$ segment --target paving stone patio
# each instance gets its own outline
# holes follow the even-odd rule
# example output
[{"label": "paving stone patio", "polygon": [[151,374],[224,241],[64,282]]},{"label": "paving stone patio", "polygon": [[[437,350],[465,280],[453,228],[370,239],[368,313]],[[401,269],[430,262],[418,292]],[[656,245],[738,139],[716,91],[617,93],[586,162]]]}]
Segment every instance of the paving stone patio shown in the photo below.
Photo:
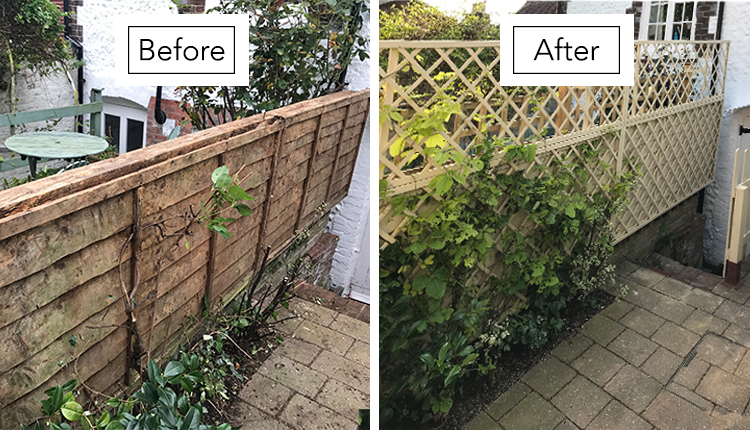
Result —
[{"label": "paving stone patio", "polygon": [[630,287],[627,295],[588,321],[576,336],[559,344],[545,360],[534,367],[518,382],[465,426],[464,430],[648,430],[750,429],[750,278],[746,278],[737,290],[722,284],[719,277],[670,265],[670,271],[654,270],[625,261],[617,267],[617,281]]},{"label": "paving stone patio", "polygon": [[356,429],[360,410],[369,408],[369,323],[369,315],[356,318],[349,316],[352,312],[332,310],[320,304],[295,297],[290,302],[289,311],[280,311],[279,320],[296,316],[281,323],[279,329],[286,335],[281,346],[275,350],[239,394],[238,399],[235,403],[231,424],[245,430],[309,430]]}]

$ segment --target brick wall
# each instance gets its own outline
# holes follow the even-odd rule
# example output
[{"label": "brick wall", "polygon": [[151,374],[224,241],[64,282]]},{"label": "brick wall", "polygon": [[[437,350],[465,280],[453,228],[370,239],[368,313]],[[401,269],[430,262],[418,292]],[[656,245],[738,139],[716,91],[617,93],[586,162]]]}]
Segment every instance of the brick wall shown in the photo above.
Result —
[{"label": "brick wall", "polygon": [[331,233],[324,233],[312,247],[308,252],[309,259],[313,266],[310,281],[315,285],[319,285],[324,284],[328,281],[332,265],[333,259],[339,240],[339,236]]},{"label": "brick wall", "polygon": [[187,117],[185,113],[179,106],[179,101],[168,100],[162,99],[161,104],[161,109],[167,114],[167,121],[162,125],[157,123],[154,117],[155,101],[155,97],[151,97],[148,107],[148,112],[146,138],[146,146],[165,141],[174,127],[178,125],[181,127],[180,136],[192,133],[192,127],[188,120],[183,126]]},{"label": "brick wall", "polygon": [[182,14],[203,13],[205,8],[205,0],[180,0],[180,4],[185,6],[179,8],[179,13]]},{"label": "brick wall", "polygon": [[[83,0],[69,0],[69,4],[71,15],[69,18],[70,26],[70,36],[74,39],[79,42],[83,42],[83,33],[82,26],[77,24],[77,18],[76,14],[79,6],[83,6]],[[63,12],[64,0],[51,0],[53,4],[57,5],[60,10]]]},{"label": "brick wall", "polygon": [[[626,259],[640,260],[658,247],[663,250],[665,241],[675,243],[685,244],[693,250],[695,241],[690,239],[691,236],[702,235],[705,223],[705,217],[697,214],[698,192],[658,218],[654,220],[640,230],[616,245],[612,261],[616,263]],[[683,259],[696,261],[697,257],[687,257]],[[702,239],[699,248],[702,260]]]},{"label": "brick wall", "polygon": [[625,11],[626,14],[634,14],[634,39],[638,40],[639,36],[639,32],[641,19],[642,15],[643,3],[642,1],[633,1],[632,6]]},{"label": "brick wall", "polygon": [[718,2],[697,2],[696,17],[695,40],[712,40],[716,39],[716,35],[713,33],[708,33],[709,27],[709,20],[710,18],[718,15]]}]

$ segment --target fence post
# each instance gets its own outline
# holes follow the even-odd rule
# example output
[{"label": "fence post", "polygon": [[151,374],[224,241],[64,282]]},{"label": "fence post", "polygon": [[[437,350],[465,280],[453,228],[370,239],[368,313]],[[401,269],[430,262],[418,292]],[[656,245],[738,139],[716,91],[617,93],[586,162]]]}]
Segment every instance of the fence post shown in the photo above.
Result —
[{"label": "fence post", "polygon": [[623,124],[620,131],[617,149],[617,162],[615,174],[619,175],[623,173],[623,162],[625,147],[627,145],[628,137],[628,127],[625,122],[629,117],[629,108],[631,93],[631,87],[625,85],[622,89],[622,104],[620,116],[620,123]]},{"label": "fence post", "polygon": [[[90,134],[97,136],[102,136],[101,127],[102,127],[101,120],[101,111],[93,113],[90,114]],[[90,95],[90,102],[93,103],[98,102],[102,103],[102,89],[98,88],[92,88]]]},{"label": "fence post", "polygon": [[[212,306],[213,292],[213,287],[215,275],[215,263],[217,251],[217,233],[215,230],[211,230],[209,238],[209,252],[207,266],[207,278],[205,292],[207,305],[205,310],[210,314]],[[220,167],[224,165],[224,154],[219,154],[217,158],[218,166],[216,167]]]},{"label": "fence post", "polygon": [[[386,77],[391,77],[395,80],[395,76],[391,76],[396,72],[396,68],[398,61],[398,48],[392,46],[389,50],[388,66],[386,72]],[[379,136],[380,140],[379,148],[381,152],[388,145],[389,137],[389,131],[391,120],[389,117],[381,127]],[[387,82],[386,83],[383,90],[383,104],[386,106],[391,106],[394,100],[395,89],[391,83]]]},{"label": "fence post", "polygon": [[[143,187],[139,186],[133,190],[132,229],[130,268],[130,284],[129,288],[131,292],[134,291],[137,285],[140,281],[139,270],[139,258],[141,242],[141,223],[142,211]],[[130,386],[130,370],[134,367],[134,363],[141,358],[134,356],[133,340],[133,330],[127,329],[125,382],[126,386]],[[128,321],[129,326],[133,321]]]},{"label": "fence post", "polygon": [[311,149],[311,156],[308,162],[307,173],[303,186],[302,199],[295,224],[294,231],[298,231],[302,220],[305,215],[305,208],[308,202],[308,197],[310,184],[314,176],[314,172],[315,162],[317,158],[318,145],[320,140],[320,133],[324,116],[327,111],[323,111],[318,118],[315,134],[315,137]]},{"label": "fence post", "polygon": [[350,110],[351,104],[346,105],[345,117],[341,132],[340,132],[338,141],[336,145],[334,162],[333,163],[333,170],[332,170],[330,182],[329,182],[326,194],[326,202],[330,201],[334,184],[335,184],[337,171],[338,170],[341,146],[342,146],[344,133],[348,125],[350,117]]},{"label": "fence post", "polygon": [[[273,203],[273,195],[276,184],[278,161],[280,154],[279,154],[283,141],[284,134],[286,129],[286,117],[278,117],[276,121],[282,121],[282,128],[277,132],[274,144],[274,149],[271,158],[271,164],[265,198],[260,226],[259,237],[256,250],[256,258],[254,263],[253,270],[257,271],[260,267],[263,253],[266,247],[272,245],[264,243],[267,238],[267,227],[269,219],[270,208]],[[252,300],[252,296],[248,300]]]}]

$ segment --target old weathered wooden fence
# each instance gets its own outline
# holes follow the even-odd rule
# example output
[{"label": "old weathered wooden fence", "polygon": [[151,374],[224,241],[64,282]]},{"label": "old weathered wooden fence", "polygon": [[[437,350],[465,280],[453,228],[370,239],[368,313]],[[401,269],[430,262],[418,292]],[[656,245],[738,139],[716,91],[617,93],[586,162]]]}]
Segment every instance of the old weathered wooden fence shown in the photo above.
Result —
[{"label": "old weathered wooden fence", "polygon": [[[643,172],[641,184],[630,197],[630,202],[614,223],[616,241],[624,239],[713,181],[720,126],[729,43],[725,41],[690,42],[668,41],[639,41],[634,44],[634,86],[606,87],[504,87],[499,84],[499,41],[380,41],[380,109],[396,109],[405,120],[398,122],[389,117],[381,127],[379,148],[380,178],[386,180],[388,195],[417,192],[427,187],[431,180],[451,166],[436,164],[432,158],[424,156],[425,141],[413,142],[408,129],[411,119],[447,100],[460,103],[460,111],[446,120],[447,132],[441,133],[444,143],[468,156],[472,155],[472,146],[485,136],[497,136],[517,142],[537,142],[536,162],[545,165],[555,160],[571,161],[580,156],[582,145],[599,152],[600,160],[614,168],[590,171],[589,185],[598,190],[605,190],[619,174],[637,168]],[[403,224],[403,217],[395,216],[391,207],[385,200],[380,207],[381,248],[393,242]],[[501,166],[503,174],[527,170],[529,165],[514,164]],[[513,219],[510,227],[523,231],[524,215]],[[404,152],[390,150],[393,145],[404,146]],[[506,202],[500,202],[497,210],[502,210]]]},{"label": "old weathered wooden fence", "polygon": [[[120,290],[118,265],[121,249],[135,228],[185,212],[208,197],[213,169],[226,164],[232,174],[251,175],[243,185],[254,198],[252,215],[229,225],[233,236],[225,240],[201,227],[192,228],[189,251],[183,242],[162,264],[157,285],[158,258],[167,251],[156,229],[144,229],[123,252],[122,278],[130,285],[136,264],[140,278],[137,301],[150,297],[137,311],[141,330],[152,351],[173,350],[182,337],[187,314],[199,315],[206,294],[213,305],[226,302],[239,292],[259,265],[261,251],[269,244],[277,256],[298,230],[304,229],[324,216],[318,209],[325,202],[330,209],[346,195],[368,112],[369,90],[358,92],[346,91],[301,103],[197,133],[0,192],[0,394],[0,429],[14,428],[18,422],[36,418],[44,389],[74,377],[96,390],[107,392],[121,382],[126,372],[127,330],[115,327],[126,322]],[[74,348],[69,341],[74,334],[78,342]]]}]

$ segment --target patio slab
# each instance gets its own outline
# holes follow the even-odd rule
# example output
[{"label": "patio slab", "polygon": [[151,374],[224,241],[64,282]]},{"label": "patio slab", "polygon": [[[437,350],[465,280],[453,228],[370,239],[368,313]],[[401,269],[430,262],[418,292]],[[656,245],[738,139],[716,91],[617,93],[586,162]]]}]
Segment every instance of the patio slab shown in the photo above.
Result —
[{"label": "patio slab", "polygon": [[549,358],[534,367],[467,426],[465,430],[493,429],[510,430],[616,430],[694,430],[750,428],[750,290],[750,280],[735,291],[711,280],[713,292],[704,290],[705,279],[686,279],[684,274],[694,272],[682,270],[679,277],[672,277],[629,263],[616,271],[630,289],[624,300],[616,302],[586,323],[580,333],[558,345]]},{"label": "patio slab", "polygon": [[247,430],[301,430],[356,429],[359,415],[359,409],[369,409],[369,338],[367,334],[369,320],[360,316],[358,306],[343,306],[339,309],[294,297],[290,302],[289,311],[280,312],[279,320],[292,317],[281,325],[286,339],[261,366],[257,372],[241,391],[234,405],[231,417],[233,426]]}]

